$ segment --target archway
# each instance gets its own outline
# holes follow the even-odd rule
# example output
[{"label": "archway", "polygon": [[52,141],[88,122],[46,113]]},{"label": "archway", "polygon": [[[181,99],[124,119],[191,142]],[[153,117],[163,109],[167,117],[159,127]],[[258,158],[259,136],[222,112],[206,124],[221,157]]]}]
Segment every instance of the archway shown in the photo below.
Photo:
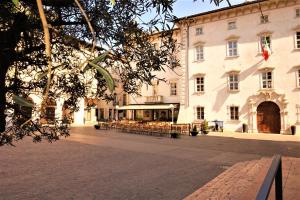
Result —
[{"label": "archway", "polygon": [[259,106],[257,108],[257,124],[258,132],[265,133],[280,133],[281,126],[280,115],[280,109],[276,103],[270,101],[266,101],[259,104]]}]

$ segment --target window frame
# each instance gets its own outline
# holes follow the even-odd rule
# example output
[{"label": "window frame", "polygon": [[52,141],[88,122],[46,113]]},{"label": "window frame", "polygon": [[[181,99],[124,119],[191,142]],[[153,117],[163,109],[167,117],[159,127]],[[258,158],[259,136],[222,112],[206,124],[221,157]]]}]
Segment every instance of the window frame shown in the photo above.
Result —
[{"label": "window frame", "polygon": [[202,106],[196,106],[196,119],[199,120],[204,120],[205,118],[205,108]]},{"label": "window frame", "polygon": [[240,118],[239,113],[239,106],[237,106],[231,105],[233,106],[229,106],[229,117],[231,121],[239,121],[239,116]]},{"label": "window frame", "polygon": [[204,59],[204,46],[202,45],[197,45],[195,48],[195,59],[196,63],[198,61],[203,61]]},{"label": "window frame", "polygon": [[[230,92],[234,92],[239,91],[239,73],[235,72],[230,72],[232,73],[228,73],[228,89]],[[234,80],[234,77],[232,81],[231,79],[231,76],[234,76],[238,79]],[[231,85],[233,85],[233,88],[231,88]],[[236,85],[237,87],[237,88],[235,87]]]},{"label": "window frame", "polygon": [[203,27],[199,27],[195,28],[195,34],[196,36],[203,35]]},{"label": "window frame", "polygon": [[300,88],[300,68],[298,68],[296,72],[296,88]]},{"label": "window frame", "polygon": [[[274,78],[273,71],[269,70],[261,72],[260,77],[262,78],[260,78],[261,80],[260,81],[261,89],[264,90],[274,89]],[[268,78],[268,73],[271,73],[271,79]],[[266,78],[265,80],[264,78],[264,74]],[[269,83],[271,80],[271,86]],[[264,82],[266,86],[265,88],[264,86]]]},{"label": "window frame", "polygon": [[[170,96],[177,96],[177,82],[170,82]],[[174,85],[175,83],[175,87],[173,87]]]},{"label": "window frame", "polygon": [[300,8],[296,8],[295,11],[295,17],[298,18],[300,17]]},{"label": "window frame", "polygon": [[296,50],[300,49],[300,30],[296,30],[295,35],[295,49],[298,49]]},{"label": "window frame", "polygon": [[[235,57],[239,56],[238,51],[238,40],[236,39],[231,39],[233,40],[228,40],[227,43],[227,51],[226,53],[227,57]],[[230,46],[230,44],[234,44],[235,42],[235,47]]]},{"label": "window frame", "polygon": [[[205,76],[196,76],[195,79],[195,87],[194,89],[196,93],[204,93],[205,91]],[[198,79],[200,79],[199,83],[198,84]],[[199,91],[198,89],[199,87]],[[204,81],[201,81],[202,80]]]},{"label": "window frame", "polygon": [[262,53],[262,44],[263,38],[267,38],[266,39],[269,44],[269,47],[272,53],[273,49],[272,51],[272,39],[271,34],[262,34],[260,35],[259,35],[258,50],[259,53]]},{"label": "window frame", "polygon": [[228,30],[232,30],[237,29],[236,22],[237,21],[229,21],[227,25]]},{"label": "window frame", "polygon": [[260,15],[260,24],[265,24],[270,22],[269,19],[269,15],[262,15],[264,16]]}]

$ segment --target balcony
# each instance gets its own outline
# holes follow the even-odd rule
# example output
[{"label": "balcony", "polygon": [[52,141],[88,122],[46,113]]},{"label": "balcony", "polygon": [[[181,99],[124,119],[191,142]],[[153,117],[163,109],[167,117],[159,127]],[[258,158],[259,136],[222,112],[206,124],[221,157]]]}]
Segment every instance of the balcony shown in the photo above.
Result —
[{"label": "balcony", "polygon": [[155,95],[157,96],[146,96],[146,100],[145,103],[147,104],[158,103],[162,103],[163,101],[163,96],[159,95]]}]

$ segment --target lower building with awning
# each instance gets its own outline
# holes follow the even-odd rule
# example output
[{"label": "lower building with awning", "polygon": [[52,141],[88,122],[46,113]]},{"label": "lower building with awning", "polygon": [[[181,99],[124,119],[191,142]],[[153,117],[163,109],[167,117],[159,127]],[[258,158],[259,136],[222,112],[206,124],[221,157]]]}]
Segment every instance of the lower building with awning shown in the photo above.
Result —
[{"label": "lower building with awning", "polygon": [[173,117],[173,121],[176,121],[178,116],[179,108],[180,107],[179,103],[164,103],[162,104],[134,104],[122,106],[116,106],[116,110],[118,110],[118,119],[122,119],[125,115],[126,117],[132,120],[143,121],[172,121],[172,115]]}]

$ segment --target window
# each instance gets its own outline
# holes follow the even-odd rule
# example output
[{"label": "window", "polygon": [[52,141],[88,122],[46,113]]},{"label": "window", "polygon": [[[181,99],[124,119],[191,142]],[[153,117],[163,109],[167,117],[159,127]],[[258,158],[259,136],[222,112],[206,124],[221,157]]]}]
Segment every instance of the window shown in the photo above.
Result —
[{"label": "window", "polygon": [[203,28],[202,27],[198,27],[197,29],[196,27],[196,35],[202,35],[203,33]]},{"label": "window", "polygon": [[300,89],[300,69],[298,69],[297,74],[297,87],[299,87]]},{"label": "window", "polygon": [[231,57],[238,56],[238,54],[237,41],[235,40],[231,40],[233,41],[228,41],[227,48],[227,56]]},{"label": "window", "polygon": [[261,85],[262,89],[268,89],[273,88],[272,77],[272,72],[270,71],[268,72],[263,72],[262,75],[262,81]]},{"label": "window", "polygon": [[204,55],[203,46],[197,46],[196,49],[195,55],[195,59],[196,61],[200,61],[204,59]]},{"label": "window", "polygon": [[198,120],[204,120],[204,107],[196,107],[196,116]]},{"label": "window", "polygon": [[230,22],[228,22],[228,30],[231,30],[236,29],[236,22],[234,21]]},{"label": "window", "polygon": [[175,82],[171,83],[170,84],[170,92],[171,96],[176,96],[177,94],[177,83]]},{"label": "window", "polygon": [[89,109],[85,109],[85,121],[91,121],[91,110]]},{"label": "window", "polygon": [[233,120],[239,120],[239,107],[235,106],[230,106],[230,119]]},{"label": "window", "polygon": [[268,45],[268,46],[271,51],[271,36],[269,35],[261,35],[260,38],[259,52],[262,52],[262,47],[263,49],[264,45]]},{"label": "window", "polygon": [[239,79],[238,74],[234,73],[231,74],[230,73],[228,78],[229,78],[228,82],[229,80],[229,84],[228,84],[230,92],[231,91],[238,91],[239,89]]},{"label": "window", "polygon": [[296,11],[296,17],[300,17],[300,8],[297,8]]},{"label": "window", "polygon": [[195,87],[196,91],[197,92],[204,92],[204,77],[197,77],[196,80],[196,89]]},{"label": "window", "polygon": [[123,103],[122,101],[123,105],[127,105],[127,95],[125,94],[123,94]]},{"label": "window", "polygon": [[261,17],[260,15],[260,20],[261,24],[264,24],[269,22],[269,20],[268,15],[262,15]]},{"label": "window", "polygon": [[300,31],[297,31],[295,37],[295,45],[296,49],[300,49]]}]

